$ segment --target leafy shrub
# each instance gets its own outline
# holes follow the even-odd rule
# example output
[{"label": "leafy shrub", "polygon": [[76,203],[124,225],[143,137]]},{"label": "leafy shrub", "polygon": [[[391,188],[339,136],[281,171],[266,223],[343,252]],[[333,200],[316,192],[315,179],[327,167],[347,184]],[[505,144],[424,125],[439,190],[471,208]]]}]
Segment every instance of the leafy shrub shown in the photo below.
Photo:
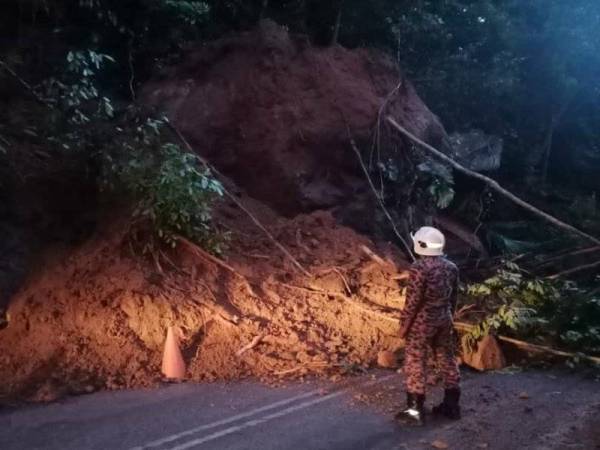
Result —
[{"label": "leafy shrub", "polygon": [[455,192],[453,188],[454,184],[454,179],[451,169],[441,164],[430,161],[418,164],[417,168],[420,175],[424,178],[428,185],[426,191],[431,201],[438,209],[444,209],[448,207],[454,198]]},{"label": "leafy shrub", "polygon": [[531,277],[526,274],[515,263],[505,262],[495,275],[485,281],[467,286],[463,302],[477,312],[478,324],[467,336],[467,342],[472,344],[489,333],[504,331],[523,337],[540,339],[576,350],[594,353],[600,352],[600,297],[570,282]]},{"label": "leafy shrub", "polygon": [[[167,245],[175,247],[178,236],[183,236],[199,244],[211,252],[218,253],[222,251],[226,236],[215,229],[212,224],[212,203],[223,195],[223,187],[212,175],[209,169],[203,166],[197,155],[183,151],[179,146],[169,142],[163,142],[161,130],[167,119],[158,120],[148,119],[136,127],[133,139],[126,134],[118,147],[114,157],[105,155],[104,185],[127,192],[134,197],[136,204],[133,215],[134,224],[151,224],[153,235]],[[155,245],[153,238],[144,244],[144,250],[153,250]]]},{"label": "leafy shrub", "polygon": [[111,101],[106,96],[101,96],[95,82],[95,77],[107,62],[116,62],[111,56],[88,49],[80,51],[69,51],[66,58],[66,69],[61,77],[52,77],[43,82],[44,88],[43,96],[51,103],[55,105],[63,111],[70,125],[81,125],[89,123],[95,118],[103,119],[113,117],[114,111]]},{"label": "leafy shrub", "polygon": [[140,201],[135,212],[136,216],[149,218],[157,235],[166,243],[174,247],[176,243],[176,235],[182,235],[200,244],[207,249],[219,253],[222,244],[211,224],[211,207],[215,198],[222,196],[223,192],[222,186],[211,174],[209,168],[200,168],[197,155],[183,152],[176,144],[166,143],[161,148],[161,160],[155,172],[152,168],[137,167],[136,170],[130,171],[126,180],[129,186],[139,194]]},{"label": "leafy shrub", "polygon": [[416,165],[403,163],[392,158],[377,163],[378,174],[372,179],[379,179],[381,183],[381,191],[387,201],[398,209],[407,204],[417,207],[432,214],[436,209],[444,209],[449,207],[455,196],[453,175],[451,169],[441,164],[431,161],[427,161]]},{"label": "leafy shrub", "polygon": [[164,5],[165,9],[181,21],[189,25],[195,25],[204,21],[209,11],[209,7],[205,2],[199,1],[169,0],[165,0]]},{"label": "leafy shrub", "polygon": [[99,163],[104,169],[101,179],[101,187],[110,187],[116,191],[129,193],[135,203],[133,222],[139,225],[149,225],[152,231],[151,238],[141,244],[145,250],[153,250],[158,243],[155,239],[174,247],[178,235],[188,238],[213,252],[221,252],[224,237],[212,227],[211,207],[213,200],[222,195],[222,186],[201,163],[196,155],[182,151],[179,147],[166,139],[162,130],[167,119],[143,119],[139,111],[133,107],[128,108],[117,120],[110,99],[101,94],[101,89],[95,84],[95,78],[106,62],[114,61],[110,56],[90,50],[68,52],[66,59],[66,68],[61,76],[47,80],[45,85],[44,97],[53,108],[55,118],[52,134],[46,138],[61,150],[69,150],[73,156],[86,156],[93,166]]}]

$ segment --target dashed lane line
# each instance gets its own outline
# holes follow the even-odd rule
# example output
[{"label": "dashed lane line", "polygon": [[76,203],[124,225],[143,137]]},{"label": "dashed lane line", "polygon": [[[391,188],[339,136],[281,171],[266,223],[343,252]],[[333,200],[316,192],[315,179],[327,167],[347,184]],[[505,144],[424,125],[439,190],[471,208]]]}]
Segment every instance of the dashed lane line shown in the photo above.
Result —
[{"label": "dashed lane line", "polygon": [[[295,412],[335,398],[347,393],[350,389],[344,389],[322,397],[304,402],[267,415],[260,418],[247,421],[239,425],[236,425],[199,438],[188,441],[169,449],[170,450],[185,450],[205,443],[243,430],[249,428],[258,426],[274,419],[288,415]],[[359,387],[368,387],[385,381],[394,377],[394,375],[390,375],[385,377],[359,385]]]},{"label": "dashed lane line", "polygon": [[147,443],[140,446],[134,447],[128,450],[141,450],[154,448],[177,440],[196,433],[224,425],[276,408],[287,405],[287,404],[313,396],[319,393],[319,389],[304,393],[272,403],[249,411],[210,423],[199,426],[156,440]]}]

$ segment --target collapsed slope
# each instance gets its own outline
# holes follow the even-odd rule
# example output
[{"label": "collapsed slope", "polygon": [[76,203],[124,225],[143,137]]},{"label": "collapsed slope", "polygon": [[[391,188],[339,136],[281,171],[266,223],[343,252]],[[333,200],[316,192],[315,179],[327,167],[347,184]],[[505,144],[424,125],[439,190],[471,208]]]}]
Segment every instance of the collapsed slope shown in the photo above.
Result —
[{"label": "collapsed slope", "polygon": [[[222,260],[214,259],[195,247],[181,243],[175,252],[166,254],[161,267],[131,256],[125,218],[103,221],[94,237],[78,247],[65,250],[50,249],[9,303],[9,326],[0,332],[0,397],[54,398],[63,393],[148,385],[160,380],[160,359],[167,326],[178,327],[191,380],[211,380],[246,376],[271,377],[336,372],[373,363],[379,351],[399,348],[397,313],[403,302],[402,288],[395,279],[407,264],[393,245],[381,245],[338,222],[340,210],[354,218],[353,224],[368,229],[371,195],[348,145],[348,128],[359,143],[370,140],[383,103],[405,127],[436,146],[445,140],[444,129],[387,57],[365,50],[313,49],[299,37],[292,37],[268,21],[257,31],[218,41],[191,53],[185,62],[146,86],[142,98],[165,111],[194,147],[233,180],[228,185],[247,207],[312,275],[302,275],[246,215],[225,201],[218,205],[214,219],[231,232],[230,246]],[[399,153],[406,150],[399,141],[387,151]],[[363,246],[386,259],[368,257]]]},{"label": "collapsed slope", "polygon": [[378,123],[381,113],[390,114],[417,136],[439,148],[445,148],[446,136],[443,126],[417,95],[413,86],[403,75],[396,63],[383,53],[365,49],[349,50],[341,47],[313,48],[300,36],[289,35],[283,28],[267,20],[257,30],[220,40],[190,52],[184,61],[147,84],[142,93],[145,102],[164,112],[196,149],[250,195],[288,216],[317,209],[337,207],[356,211],[374,204],[349,143],[349,133],[361,144],[371,146],[374,130],[380,131],[379,142],[384,143],[368,163],[383,162],[409,152],[410,146],[398,141],[386,142],[387,125]]},{"label": "collapsed slope", "polygon": [[[373,362],[380,350],[398,348],[397,323],[381,314],[401,307],[403,299],[400,287],[393,279],[398,267],[392,262],[380,265],[360,250],[363,244],[375,250],[373,243],[347,228],[338,226],[330,214],[322,212],[299,216],[292,220],[281,218],[259,204],[254,209],[278,240],[315,275],[309,280],[295,272],[289,261],[242,213],[231,206],[222,205],[219,212],[222,221],[234,234],[225,265],[186,246],[168,257],[178,269],[141,266],[126,255],[128,246],[123,227],[113,223],[112,228],[30,278],[28,285],[15,296],[9,309],[10,325],[2,331],[0,375],[2,395],[44,398],[54,392],[79,392],[96,389],[147,385],[158,381],[161,354],[166,328],[174,324],[181,332],[183,350],[192,380],[210,380],[248,376],[273,378],[278,375],[302,375],[307,372],[332,373],[353,365],[367,365]],[[238,351],[257,337],[261,336],[259,344],[240,355]]]}]

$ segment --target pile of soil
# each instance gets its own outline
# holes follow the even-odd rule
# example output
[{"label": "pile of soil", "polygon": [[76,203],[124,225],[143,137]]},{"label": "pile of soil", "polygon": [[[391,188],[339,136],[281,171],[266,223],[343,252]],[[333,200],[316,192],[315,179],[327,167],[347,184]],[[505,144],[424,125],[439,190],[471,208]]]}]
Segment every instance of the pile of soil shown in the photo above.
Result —
[{"label": "pile of soil", "polygon": [[380,116],[390,114],[416,136],[439,148],[446,148],[447,135],[439,120],[420,99],[411,83],[404,77],[396,63],[384,53],[365,49],[349,50],[339,46],[320,48],[311,47],[306,37],[289,35],[285,29],[266,19],[256,30],[217,41],[191,52],[183,62],[146,85],[142,93],[144,101],[164,112],[192,144],[195,150],[201,153],[250,195],[288,216],[317,209],[337,207],[357,211],[358,206],[373,205],[372,198],[349,142],[349,132],[364,149],[372,147],[374,130],[379,131],[378,142],[386,141],[367,162],[386,161],[408,151],[410,146],[401,141],[388,142],[385,138],[391,133]]},{"label": "pile of soil", "polygon": [[[162,350],[167,328],[174,325],[179,331],[190,380],[211,380],[253,376],[269,379],[315,373],[334,375],[376,363],[378,351],[399,349],[397,313],[403,304],[402,286],[394,278],[409,265],[392,244],[380,245],[341,223],[332,212],[337,208],[353,208],[370,194],[348,143],[348,127],[359,142],[370,140],[382,103],[409,131],[438,146],[446,136],[437,118],[427,109],[395,64],[381,54],[363,50],[350,51],[342,48],[313,49],[301,37],[291,37],[275,24],[266,21],[258,30],[219,41],[191,53],[187,61],[145,87],[143,96],[150,103],[166,109],[172,121],[198,150],[232,179],[230,189],[309,273],[308,277],[237,207],[224,201],[215,210],[216,221],[232,233],[228,251],[219,260],[184,242],[154,263],[131,256],[125,216],[102,222],[94,236],[76,247],[50,248],[12,299],[8,310],[9,326],[0,332],[0,396],[50,400],[62,394],[150,385],[159,381]],[[356,216],[357,222],[367,223],[364,213]]]},{"label": "pile of soil", "polygon": [[[55,253],[14,297],[9,309],[9,326],[1,332],[0,373],[2,395],[48,400],[59,394],[148,385],[159,381],[161,356],[167,326],[176,326],[181,333],[183,354],[188,365],[188,376],[194,380],[211,380],[250,376],[265,378],[313,373],[337,373],[376,362],[378,350],[399,349],[398,324],[392,319],[404,302],[401,287],[393,278],[404,265],[392,247],[379,249],[368,239],[337,223],[330,213],[318,212],[289,219],[282,218],[262,205],[254,204],[253,210],[274,235],[313,275],[310,279],[295,270],[290,260],[234,205],[219,206],[218,217],[233,235],[226,261],[216,260],[183,243],[174,254],[165,255],[161,269],[128,256],[128,243],[125,223],[113,223],[110,229],[60,258]],[[387,258],[385,265],[374,261],[360,248],[364,245]],[[261,335],[258,344],[240,355],[238,351]],[[254,203],[245,198],[246,205]]]}]

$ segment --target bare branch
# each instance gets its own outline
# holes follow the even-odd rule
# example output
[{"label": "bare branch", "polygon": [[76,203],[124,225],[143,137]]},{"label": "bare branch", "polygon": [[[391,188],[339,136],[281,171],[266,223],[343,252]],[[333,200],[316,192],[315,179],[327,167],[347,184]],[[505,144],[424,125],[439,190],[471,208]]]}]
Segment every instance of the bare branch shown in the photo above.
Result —
[{"label": "bare branch", "polygon": [[[310,278],[312,276],[286,248],[278,241],[275,238],[257,218],[231,193],[223,186],[223,191],[228,198],[251,219],[254,224],[263,232],[282,253],[289,258],[292,263],[301,273]],[[197,153],[177,128],[170,122],[167,122],[169,126],[188,150],[198,156],[199,159],[205,167],[215,174],[224,177],[215,168]]]},{"label": "bare branch", "polygon": [[390,124],[400,132],[422,147],[460,172],[471,177],[481,180],[491,188],[516,204],[540,217],[556,226],[597,244],[600,244],[600,239],[595,237],[580,230],[575,227],[564,222],[537,208],[521,199],[502,187],[498,182],[484,175],[466,168],[435,148],[418,138],[396,122],[390,115],[386,118]]},{"label": "bare branch", "polygon": [[388,220],[395,234],[402,243],[408,256],[410,257],[413,262],[416,260],[412,252],[410,247],[397,228],[393,219],[384,204],[383,200],[379,194],[370,176],[367,168],[365,165],[360,152],[350,132],[349,126],[346,121],[346,125],[349,139],[351,146],[355,153],[371,189],[378,202],[380,207]]}]

